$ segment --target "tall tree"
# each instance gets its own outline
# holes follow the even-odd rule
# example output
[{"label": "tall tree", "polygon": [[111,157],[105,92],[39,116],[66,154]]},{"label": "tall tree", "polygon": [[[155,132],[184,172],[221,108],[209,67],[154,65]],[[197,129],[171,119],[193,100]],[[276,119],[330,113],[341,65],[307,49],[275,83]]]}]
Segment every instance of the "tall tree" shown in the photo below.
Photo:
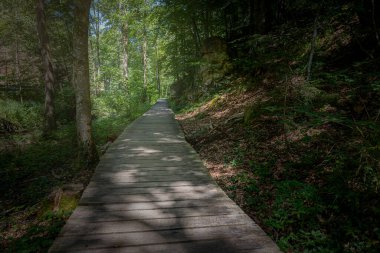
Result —
[{"label": "tall tree", "polygon": [[98,156],[95,144],[92,137],[91,114],[90,84],[89,73],[88,42],[89,12],[91,3],[91,0],[74,0],[74,16],[73,39],[73,56],[74,60],[73,65],[73,84],[75,89],[76,107],[76,123],[80,156],[89,166],[98,160]]},{"label": "tall tree", "polygon": [[[15,75],[14,77],[15,83],[19,88],[20,100],[21,104],[23,102],[22,93],[21,79],[20,62],[20,34],[18,30],[18,29],[14,32],[15,42],[14,44],[15,48],[15,55],[14,62]],[[17,0],[13,3],[14,13],[14,17],[16,24],[17,25],[21,23],[20,20],[18,1]]]},{"label": "tall tree", "polygon": [[95,45],[96,55],[95,68],[95,72],[98,79],[100,76],[100,68],[101,64],[100,59],[100,45],[99,41],[100,35],[100,12],[98,8],[98,3],[94,2],[93,5],[93,17],[95,21],[95,33],[96,41]]},{"label": "tall tree", "polygon": [[122,66],[124,78],[126,83],[128,82],[129,74],[129,65],[128,67],[129,55],[128,45],[129,39],[129,23],[127,9],[126,3],[121,2],[120,0],[119,5],[120,12],[122,16],[121,21],[121,29],[123,56],[123,62]]},{"label": "tall tree", "polygon": [[155,47],[156,55],[156,79],[158,94],[160,98],[161,96],[161,89],[160,72],[160,64],[158,50],[158,40],[157,38]]},{"label": "tall tree", "polygon": [[147,20],[146,16],[146,11],[147,5],[146,0],[144,0],[143,9],[143,43],[142,47],[143,53],[143,102],[146,102],[147,100],[147,81],[148,61],[147,52],[148,48],[147,43],[147,23],[146,25]]},{"label": "tall tree", "polygon": [[143,102],[146,102],[147,100],[147,59],[147,36],[145,24],[144,25],[143,44],[142,48],[143,52]]},{"label": "tall tree", "polygon": [[37,29],[40,45],[41,54],[43,65],[44,78],[45,86],[45,101],[44,106],[45,112],[44,133],[49,134],[52,130],[56,129],[56,123],[54,115],[55,108],[54,107],[54,86],[55,80],[53,72],[53,67],[51,59],[49,41],[46,25],[45,11],[44,0],[36,0],[36,11]]}]

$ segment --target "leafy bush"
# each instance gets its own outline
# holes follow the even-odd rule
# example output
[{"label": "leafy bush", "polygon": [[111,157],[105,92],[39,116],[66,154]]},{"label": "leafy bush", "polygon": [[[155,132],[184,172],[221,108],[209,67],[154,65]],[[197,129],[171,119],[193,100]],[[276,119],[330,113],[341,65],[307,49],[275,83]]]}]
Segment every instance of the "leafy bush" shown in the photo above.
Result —
[{"label": "leafy bush", "polygon": [[142,111],[147,110],[150,105],[141,103],[140,93],[132,94],[125,93],[123,90],[112,90],[114,91],[109,91],[101,94],[93,99],[94,100],[93,105],[93,113],[97,118],[122,115],[133,117],[140,114]]}]

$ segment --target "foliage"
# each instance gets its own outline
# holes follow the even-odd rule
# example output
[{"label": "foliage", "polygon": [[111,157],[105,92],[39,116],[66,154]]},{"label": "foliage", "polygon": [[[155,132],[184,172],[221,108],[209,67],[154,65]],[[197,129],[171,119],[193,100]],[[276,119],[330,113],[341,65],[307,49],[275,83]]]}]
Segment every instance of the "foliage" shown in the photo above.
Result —
[{"label": "foliage", "polygon": [[9,99],[0,99],[0,118],[8,121],[20,128],[25,129],[35,129],[40,128],[42,123],[40,118],[41,112],[41,105],[37,103],[33,102],[29,102],[21,103],[17,101]]}]

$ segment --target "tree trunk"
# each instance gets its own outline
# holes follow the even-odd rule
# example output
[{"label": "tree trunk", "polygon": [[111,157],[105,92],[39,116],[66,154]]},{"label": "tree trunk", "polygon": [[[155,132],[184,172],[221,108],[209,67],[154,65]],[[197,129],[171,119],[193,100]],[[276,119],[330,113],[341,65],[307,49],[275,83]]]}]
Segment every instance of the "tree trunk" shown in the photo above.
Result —
[{"label": "tree trunk", "polygon": [[[91,63],[94,71],[92,71],[92,83],[94,86],[94,95],[97,96],[99,95],[99,86],[97,82],[97,68],[96,66],[97,64],[95,59],[92,59]],[[94,43],[90,40],[89,43],[89,49],[92,54],[95,55]]]},{"label": "tree trunk", "polygon": [[146,102],[147,100],[147,36],[145,24],[144,25],[143,43],[143,48],[142,46],[143,52],[143,99],[142,97],[143,102]]},{"label": "tree trunk", "polygon": [[200,43],[201,45],[199,31],[196,21],[196,20],[193,16],[192,18],[192,23],[193,37],[195,45],[196,54],[194,54],[198,57],[200,57],[200,47],[201,49]]},{"label": "tree trunk", "polygon": [[79,150],[79,156],[89,167],[99,160],[95,144],[92,137],[91,114],[90,86],[89,75],[88,41],[89,12],[91,0],[75,0],[74,4],[73,47],[73,56],[74,60],[73,65],[73,84],[75,89],[76,107],[76,122]]},{"label": "tree trunk", "polygon": [[204,11],[204,21],[205,37],[206,39],[211,37],[210,26],[210,12],[207,6]]},{"label": "tree trunk", "polygon": [[100,61],[100,19],[100,13],[97,9],[96,3],[93,3],[93,16],[95,20],[95,61],[95,72],[97,79],[98,82],[100,78],[101,59]]},{"label": "tree trunk", "polygon": [[[119,3],[119,10],[123,17],[121,21],[121,25],[122,47],[122,56],[123,54],[122,61],[122,67],[125,83],[128,87],[129,72],[129,65],[128,67],[129,59],[129,52],[128,48],[129,36],[129,24],[127,18],[128,13],[126,12],[127,7],[123,3],[121,0]],[[128,90],[128,88],[127,86],[127,90]]]},{"label": "tree trunk", "polygon": [[[15,51],[14,68],[15,73],[14,76],[14,83],[18,86],[19,90],[20,102],[23,103],[22,90],[21,81],[20,83],[21,76],[20,67],[20,63],[19,46],[20,48],[19,41],[19,32],[17,28],[14,34],[15,36],[15,44],[14,42],[15,47]],[[19,6],[19,2],[17,1],[15,1],[13,6],[14,10],[14,15],[16,24],[18,25],[19,23],[19,12],[18,10]]]},{"label": "tree trunk", "polygon": [[161,91],[160,74],[160,64],[158,50],[158,39],[156,42],[156,74],[157,88],[159,96],[160,98],[161,96]]},{"label": "tree trunk", "polygon": [[45,86],[45,102],[44,106],[45,112],[44,132],[47,136],[52,130],[56,129],[56,123],[54,115],[54,83],[55,81],[53,72],[53,68],[51,60],[49,43],[49,39],[46,27],[46,21],[44,9],[44,0],[36,0],[36,11],[37,29],[40,45],[41,55],[43,63],[44,78]]},{"label": "tree trunk", "polygon": [[128,46],[128,39],[129,41],[128,34],[128,22],[126,21],[125,20],[122,26],[122,33],[123,51],[123,71],[124,77],[126,82],[128,82],[129,75],[128,66],[128,60],[129,55]]}]

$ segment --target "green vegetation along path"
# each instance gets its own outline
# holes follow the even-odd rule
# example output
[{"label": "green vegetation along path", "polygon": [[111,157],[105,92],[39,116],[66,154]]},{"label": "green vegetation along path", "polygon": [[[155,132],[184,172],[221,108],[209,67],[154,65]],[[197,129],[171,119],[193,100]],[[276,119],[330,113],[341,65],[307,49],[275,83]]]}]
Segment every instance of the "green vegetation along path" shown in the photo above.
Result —
[{"label": "green vegetation along path", "polygon": [[78,205],[48,252],[74,252],[78,253],[91,252],[122,252],[135,253],[160,252],[171,253],[194,252],[198,253],[255,252],[270,253],[280,252],[275,244],[212,180],[196,153],[185,140],[183,134],[165,100],[159,100],[149,111],[131,124],[111,146],[101,160]]}]

